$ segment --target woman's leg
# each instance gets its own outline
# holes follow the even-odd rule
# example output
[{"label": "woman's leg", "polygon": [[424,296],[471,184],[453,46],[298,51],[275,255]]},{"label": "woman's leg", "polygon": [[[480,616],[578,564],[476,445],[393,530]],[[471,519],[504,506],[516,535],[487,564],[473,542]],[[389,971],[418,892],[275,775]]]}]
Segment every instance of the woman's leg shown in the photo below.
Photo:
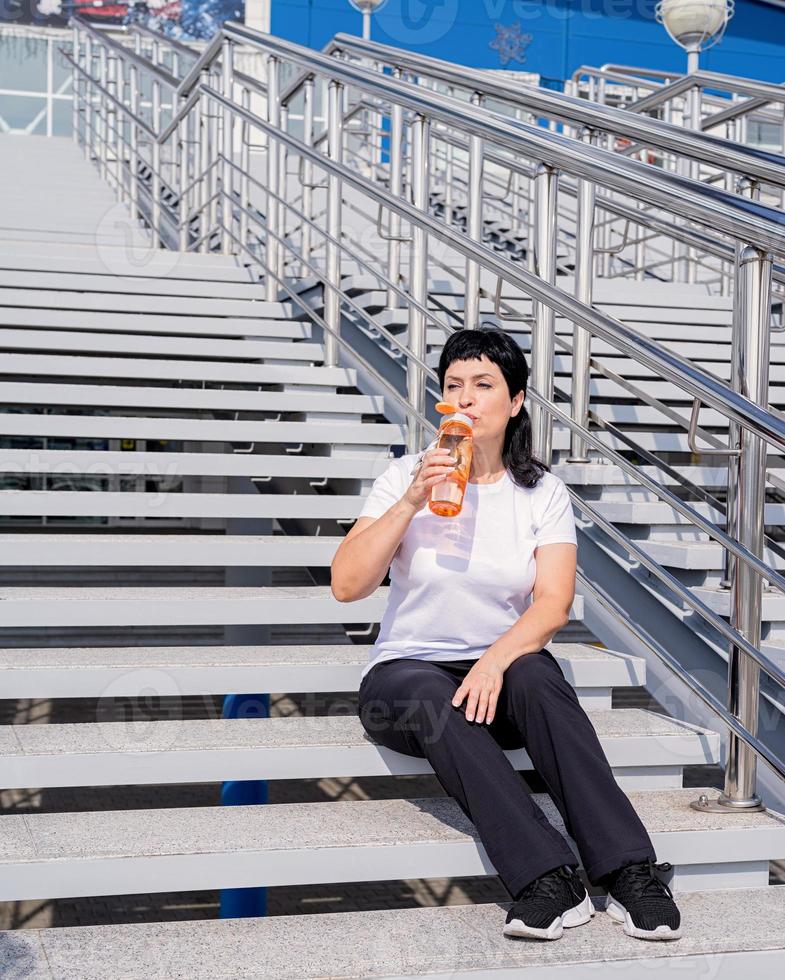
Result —
[{"label": "woman's leg", "polygon": [[437,662],[402,658],[380,663],[367,674],[360,687],[358,713],[365,730],[377,742],[400,753],[427,758],[444,790],[453,797],[473,824],[497,872],[513,898],[522,887],[546,872],[567,863],[576,868],[579,863],[563,836],[550,824],[486,725],[469,722],[465,716],[465,701],[456,709],[450,702],[466,671],[442,666]]},{"label": "woman's leg", "polygon": [[628,798],[617,783],[591,722],[553,655],[546,650],[537,653],[522,655],[507,668],[497,706],[497,720],[489,726],[501,743],[514,736],[509,723],[520,736],[536,770],[543,779],[563,819],[568,832],[577,843],[587,875],[593,884],[599,884],[603,875],[623,865],[656,857],[652,841]]}]

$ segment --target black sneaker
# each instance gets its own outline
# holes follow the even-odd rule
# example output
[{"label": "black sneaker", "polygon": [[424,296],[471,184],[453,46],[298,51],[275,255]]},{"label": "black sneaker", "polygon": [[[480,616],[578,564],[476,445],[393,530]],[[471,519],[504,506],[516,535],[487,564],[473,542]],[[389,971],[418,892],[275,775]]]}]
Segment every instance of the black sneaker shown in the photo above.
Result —
[{"label": "black sneaker", "polygon": [[565,865],[544,874],[527,885],[518,895],[508,913],[503,931],[505,936],[526,937],[552,940],[561,938],[563,929],[588,923],[595,912],[594,906],[579,876],[572,867]]},{"label": "black sneaker", "polygon": [[670,872],[673,866],[667,862],[656,864],[650,859],[626,866],[608,876],[606,911],[613,920],[623,923],[624,932],[631,937],[650,940],[665,940],[681,938],[681,917],[669,887],[656,876],[656,871]]}]

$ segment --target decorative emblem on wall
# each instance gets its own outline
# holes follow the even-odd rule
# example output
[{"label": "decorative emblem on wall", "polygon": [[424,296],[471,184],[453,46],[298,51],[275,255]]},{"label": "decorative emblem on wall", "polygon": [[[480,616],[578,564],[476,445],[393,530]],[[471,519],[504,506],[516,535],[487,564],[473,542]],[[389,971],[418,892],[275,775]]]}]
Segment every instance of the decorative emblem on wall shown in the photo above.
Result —
[{"label": "decorative emblem on wall", "polygon": [[501,64],[505,66],[511,61],[525,62],[525,50],[533,39],[532,35],[521,32],[520,22],[517,21],[510,26],[506,26],[499,23],[495,23],[496,37],[490,42],[489,47],[498,51]]}]

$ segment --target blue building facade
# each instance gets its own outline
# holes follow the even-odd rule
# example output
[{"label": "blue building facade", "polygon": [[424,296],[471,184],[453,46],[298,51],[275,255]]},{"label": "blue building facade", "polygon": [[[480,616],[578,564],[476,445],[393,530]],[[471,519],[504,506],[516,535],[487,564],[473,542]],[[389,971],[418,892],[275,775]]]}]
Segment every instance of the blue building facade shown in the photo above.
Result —
[{"label": "blue building facade", "polygon": [[[519,69],[535,72],[555,83],[568,77],[582,64],[597,65],[610,62],[680,71],[686,70],[686,56],[654,19],[655,0],[387,0],[373,17],[373,39],[476,67]],[[700,64],[706,69],[779,82],[785,80],[785,0],[736,0],[736,11],[720,44],[704,53]],[[272,0],[272,33],[320,49],[336,32],[361,33],[361,15],[345,0]]]}]

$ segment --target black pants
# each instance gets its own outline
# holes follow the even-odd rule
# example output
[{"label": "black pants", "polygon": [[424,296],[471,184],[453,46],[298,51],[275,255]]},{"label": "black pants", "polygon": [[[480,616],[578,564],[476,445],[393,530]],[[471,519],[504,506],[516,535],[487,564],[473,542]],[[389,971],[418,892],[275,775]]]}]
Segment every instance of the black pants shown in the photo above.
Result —
[{"label": "black pants", "polygon": [[589,881],[596,885],[609,870],[657,856],[650,838],[629,800],[616,781],[591,723],[553,654],[546,650],[518,657],[506,670],[492,723],[467,721],[465,697],[458,709],[451,704],[455,692],[475,660],[427,661],[405,658],[380,662],[369,671],[360,684],[358,713],[365,730],[375,742],[407,755],[427,758],[444,790],[455,799],[474,825],[488,855],[511,896],[540,875],[564,864],[578,867],[578,861],[564,837],[551,825],[502,750],[525,747],[577,846]]}]

